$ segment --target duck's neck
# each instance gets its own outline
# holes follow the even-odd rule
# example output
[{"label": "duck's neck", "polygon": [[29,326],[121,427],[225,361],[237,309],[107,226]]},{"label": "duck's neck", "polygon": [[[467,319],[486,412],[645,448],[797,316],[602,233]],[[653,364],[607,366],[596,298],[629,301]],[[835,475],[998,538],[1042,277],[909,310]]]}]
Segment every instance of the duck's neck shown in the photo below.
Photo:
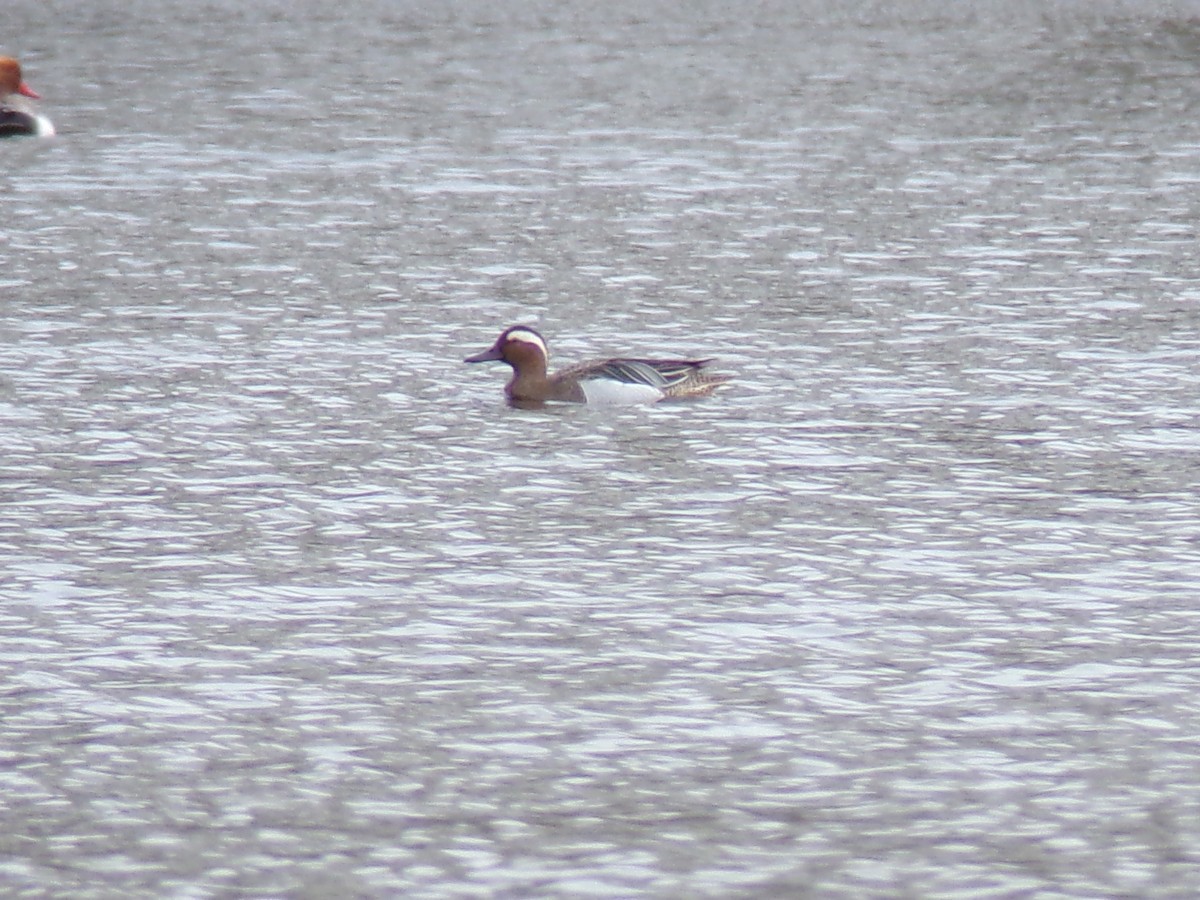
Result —
[{"label": "duck's neck", "polygon": [[35,115],[35,109],[33,105],[26,97],[14,92],[8,92],[10,93],[0,94],[0,109],[5,109],[11,111],[24,113],[30,115]]},{"label": "duck's neck", "polygon": [[519,369],[514,367],[512,377],[507,387],[507,392],[512,399],[545,399],[548,386],[547,366],[544,360],[524,364]]}]

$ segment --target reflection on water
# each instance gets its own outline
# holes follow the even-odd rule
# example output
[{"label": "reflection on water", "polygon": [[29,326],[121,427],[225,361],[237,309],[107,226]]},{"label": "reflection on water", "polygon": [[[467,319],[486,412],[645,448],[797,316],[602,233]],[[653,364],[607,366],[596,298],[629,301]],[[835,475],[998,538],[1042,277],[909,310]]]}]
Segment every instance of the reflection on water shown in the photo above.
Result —
[{"label": "reflection on water", "polygon": [[[1170,895],[1196,881],[1194,777],[1197,412],[1194,176],[1200,139],[1189,108],[1198,35],[1191,18],[1130,18],[1118,7],[909,6],[873,17],[861,9],[677,12],[673,8],[478,6],[463,1],[438,12],[387,6],[283,21],[240,7],[233,21],[136,11],[121,29],[43,23],[27,8],[29,59],[63,136],[50,146],[6,145],[0,305],[0,615],[5,804],[0,884],[34,893],[572,896]],[[518,320],[542,326],[562,360],[618,353],[716,356],[737,379],[711,401],[653,408],[511,410],[502,402],[503,373],[472,371],[458,360]],[[120,82],[128,120],[100,103]],[[70,45],[114,66],[86,72]]]}]

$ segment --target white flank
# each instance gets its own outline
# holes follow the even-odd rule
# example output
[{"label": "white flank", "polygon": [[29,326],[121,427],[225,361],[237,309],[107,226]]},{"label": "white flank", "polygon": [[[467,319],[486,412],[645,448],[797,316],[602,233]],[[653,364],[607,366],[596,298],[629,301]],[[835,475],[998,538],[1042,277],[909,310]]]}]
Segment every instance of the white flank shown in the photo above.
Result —
[{"label": "white flank", "polygon": [[580,381],[587,405],[634,405],[654,403],[664,398],[663,392],[655,387],[642,384],[632,384],[601,378]]},{"label": "white flank", "polygon": [[517,328],[509,331],[506,340],[533,344],[541,349],[543,356],[548,357],[548,350],[544,341],[535,333],[526,329]]},{"label": "white flank", "polygon": [[35,115],[34,117],[37,124],[37,136],[44,137],[53,137],[56,133],[53,125],[49,119],[40,115]]}]

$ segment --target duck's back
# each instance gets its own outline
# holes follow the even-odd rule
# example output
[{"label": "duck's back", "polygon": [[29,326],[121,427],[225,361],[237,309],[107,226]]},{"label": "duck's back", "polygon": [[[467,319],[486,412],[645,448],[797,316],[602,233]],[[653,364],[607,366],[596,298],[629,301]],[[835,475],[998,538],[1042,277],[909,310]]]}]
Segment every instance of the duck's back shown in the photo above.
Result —
[{"label": "duck's back", "polygon": [[19,136],[51,136],[55,133],[53,127],[45,117],[17,110],[0,108],[0,138]]},{"label": "duck's back", "polygon": [[579,364],[559,373],[559,377],[566,377],[579,381],[589,403],[624,403],[655,402],[663,399],[707,396],[718,386],[729,380],[728,376],[712,374],[702,371],[712,360],[671,360],[614,358]]}]

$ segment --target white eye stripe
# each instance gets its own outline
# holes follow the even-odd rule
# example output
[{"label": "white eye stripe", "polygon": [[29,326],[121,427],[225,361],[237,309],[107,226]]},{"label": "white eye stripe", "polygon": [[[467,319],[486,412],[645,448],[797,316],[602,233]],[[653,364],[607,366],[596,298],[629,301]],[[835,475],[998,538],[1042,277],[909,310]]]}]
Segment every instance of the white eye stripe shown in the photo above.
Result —
[{"label": "white eye stripe", "polygon": [[533,344],[539,348],[544,356],[548,356],[548,350],[546,345],[542,338],[534,332],[527,329],[515,329],[508,332],[506,341],[515,341]]}]

